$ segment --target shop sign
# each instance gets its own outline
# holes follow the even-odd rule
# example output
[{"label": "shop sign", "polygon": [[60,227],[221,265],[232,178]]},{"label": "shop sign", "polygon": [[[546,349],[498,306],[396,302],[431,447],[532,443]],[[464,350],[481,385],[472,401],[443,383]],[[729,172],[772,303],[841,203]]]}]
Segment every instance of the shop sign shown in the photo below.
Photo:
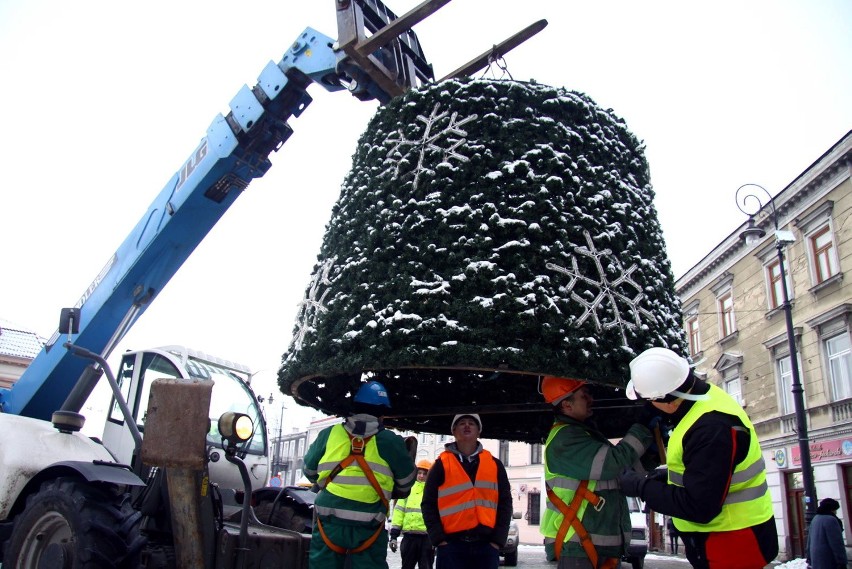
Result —
[{"label": "shop sign", "polygon": [[[811,462],[822,462],[838,460],[843,458],[852,456],[852,439],[847,438],[809,443]],[[798,446],[792,446],[790,454],[792,466],[801,466],[801,458],[800,451]]]}]

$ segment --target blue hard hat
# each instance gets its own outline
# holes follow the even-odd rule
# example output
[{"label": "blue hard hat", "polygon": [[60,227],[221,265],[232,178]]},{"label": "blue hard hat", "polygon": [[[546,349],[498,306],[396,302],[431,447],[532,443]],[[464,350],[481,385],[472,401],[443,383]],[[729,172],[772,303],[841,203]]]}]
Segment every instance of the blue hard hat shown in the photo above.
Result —
[{"label": "blue hard hat", "polygon": [[356,393],[352,401],[369,405],[391,407],[390,401],[388,397],[386,387],[377,381],[370,381],[361,386]]}]

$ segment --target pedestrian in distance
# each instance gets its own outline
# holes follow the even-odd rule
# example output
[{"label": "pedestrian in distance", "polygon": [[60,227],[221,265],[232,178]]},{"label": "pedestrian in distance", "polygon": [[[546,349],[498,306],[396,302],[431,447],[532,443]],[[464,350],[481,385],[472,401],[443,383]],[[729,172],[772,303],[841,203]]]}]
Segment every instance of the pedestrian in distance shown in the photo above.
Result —
[{"label": "pedestrian in distance", "polygon": [[816,514],[810,523],[806,548],[806,558],[811,569],[847,569],[847,554],[843,539],[843,532],[842,525],[836,514],[841,506],[837,500],[831,498],[827,498],[820,501]]},{"label": "pedestrian in distance", "polygon": [[545,550],[549,560],[558,559],[558,569],[597,569],[618,567],[631,536],[631,525],[627,500],[618,487],[617,476],[622,470],[637,463],[651,445],[652,434],[649,428],[641,424],[633,424],[618,444],[613,444],[591,424],[593,397],[585,381],[546,375],[541,382],[541,392],[555,413],[554,423],[546,440],[544,464],[547,503],[540,529],[545,538]]},{"label": "pedestrian in distance", "polygon": [[309,555],[309,567],[313,569],[370,569],[387,567],[388,534],[385,527],[390,499],[406,498],[416,477],[414,463],[402,437],[384,428],[381,418],[391,406],[385,387],[376,380],[362,385],[353,397],[352,412],[342,423],[323,429],[304,456],[304,475],[320,488],[314,502],[315,520]]},{"label": "pedestrian in distance", "polygon": [[626,388],[627,398],[648,400],[656,408],[670,416],[674,424],[667,446],[667,469],[648,477],[628,469],[619,476],[619,483],[625,494],[643,499],[651,510],[670,516],[684,544],[687,558],[695,569],[762,569],[774,559],[778,552],[777,534],[763,456],[754,427],[742,407],[722,389],[697,378],[685,359],[667,348],[651,348],[630,361],[631,378]]},{"label": "pedestrian in distance", "polygon": [[394,507],[391,526],[389,547],[395,554],[397,550],[397,540],[402,534],[402,541],[399,547],[401,558],[401,569],[432,569],[433,563],[433,548],[428,536],[421,508],[426,478],[432,463],[424,458],[416,463],[417,477],[408,497],[397,500]]},{"label": "pedestrian in distance", "polygon": [[674,524],[673,520],[670,516],[667,521],[667,532],[669,537],[670,543],[670,547],[671,551],[674,555],[678,555],[679,544],[678,535],[678,531]]},{"label": "pedestrian in distance", "polygon": [[447,445],[430,470],[425,484],[422,511],[431,543],[436,546],[436,569],[497,569],[499,562],[499,551],[505,545],[513,512],[511,489],[504,465],[486,450],[479,441],[482,425],[479,414],[461,414],[454,417],[451,423],[451,432],[455,440]]}]

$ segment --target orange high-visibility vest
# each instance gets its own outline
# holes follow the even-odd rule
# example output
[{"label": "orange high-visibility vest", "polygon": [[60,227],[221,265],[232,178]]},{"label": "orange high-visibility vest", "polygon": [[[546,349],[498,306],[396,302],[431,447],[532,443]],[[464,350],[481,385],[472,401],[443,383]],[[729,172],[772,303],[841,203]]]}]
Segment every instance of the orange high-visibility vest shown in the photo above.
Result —
[{"label": "orange high-visibility vest", "polygon": [[445,534],[454,533],[472,529],[481,524],[493,528],[496,524],[498,497],[497,463],[488,451],[482,450],[480,453],[479,464],[474,483],[453,453],[446,451],[439,456],[444,468],[445,479],[438,492],[438,508]]}]

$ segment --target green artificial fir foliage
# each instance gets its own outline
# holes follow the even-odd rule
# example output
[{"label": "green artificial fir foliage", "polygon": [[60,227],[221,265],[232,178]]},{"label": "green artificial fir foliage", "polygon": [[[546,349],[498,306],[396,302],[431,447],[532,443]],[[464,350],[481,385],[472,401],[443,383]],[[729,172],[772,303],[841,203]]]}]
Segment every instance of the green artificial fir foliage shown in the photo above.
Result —
[{"label": "green artificial fir foliage", "polygon": [[[378,110],[362,137],[328,225],[319,258],[302,303],[292,341],[284,356],[279,376],[283,392],[333,415],[347,412],[349,396],[367,375],[385,383],[394,406],[388,424],[414,430],[448,432],[450,416],[464,411],[484,413],[484,432],[490,438],[541,441],[551,421],[538,389],[538,376],[550,374],[588,380],[609,398],[622,398],[630,359],[649,346],[664,346],[683,352],[684,342],[673,278],[656,212],[643,145],[610,110],[603,110],[584,94],[532,83],[486,80],[452,80],[408,92]],[[598,413],[602,429],[620,430],[627,412]]]}]

